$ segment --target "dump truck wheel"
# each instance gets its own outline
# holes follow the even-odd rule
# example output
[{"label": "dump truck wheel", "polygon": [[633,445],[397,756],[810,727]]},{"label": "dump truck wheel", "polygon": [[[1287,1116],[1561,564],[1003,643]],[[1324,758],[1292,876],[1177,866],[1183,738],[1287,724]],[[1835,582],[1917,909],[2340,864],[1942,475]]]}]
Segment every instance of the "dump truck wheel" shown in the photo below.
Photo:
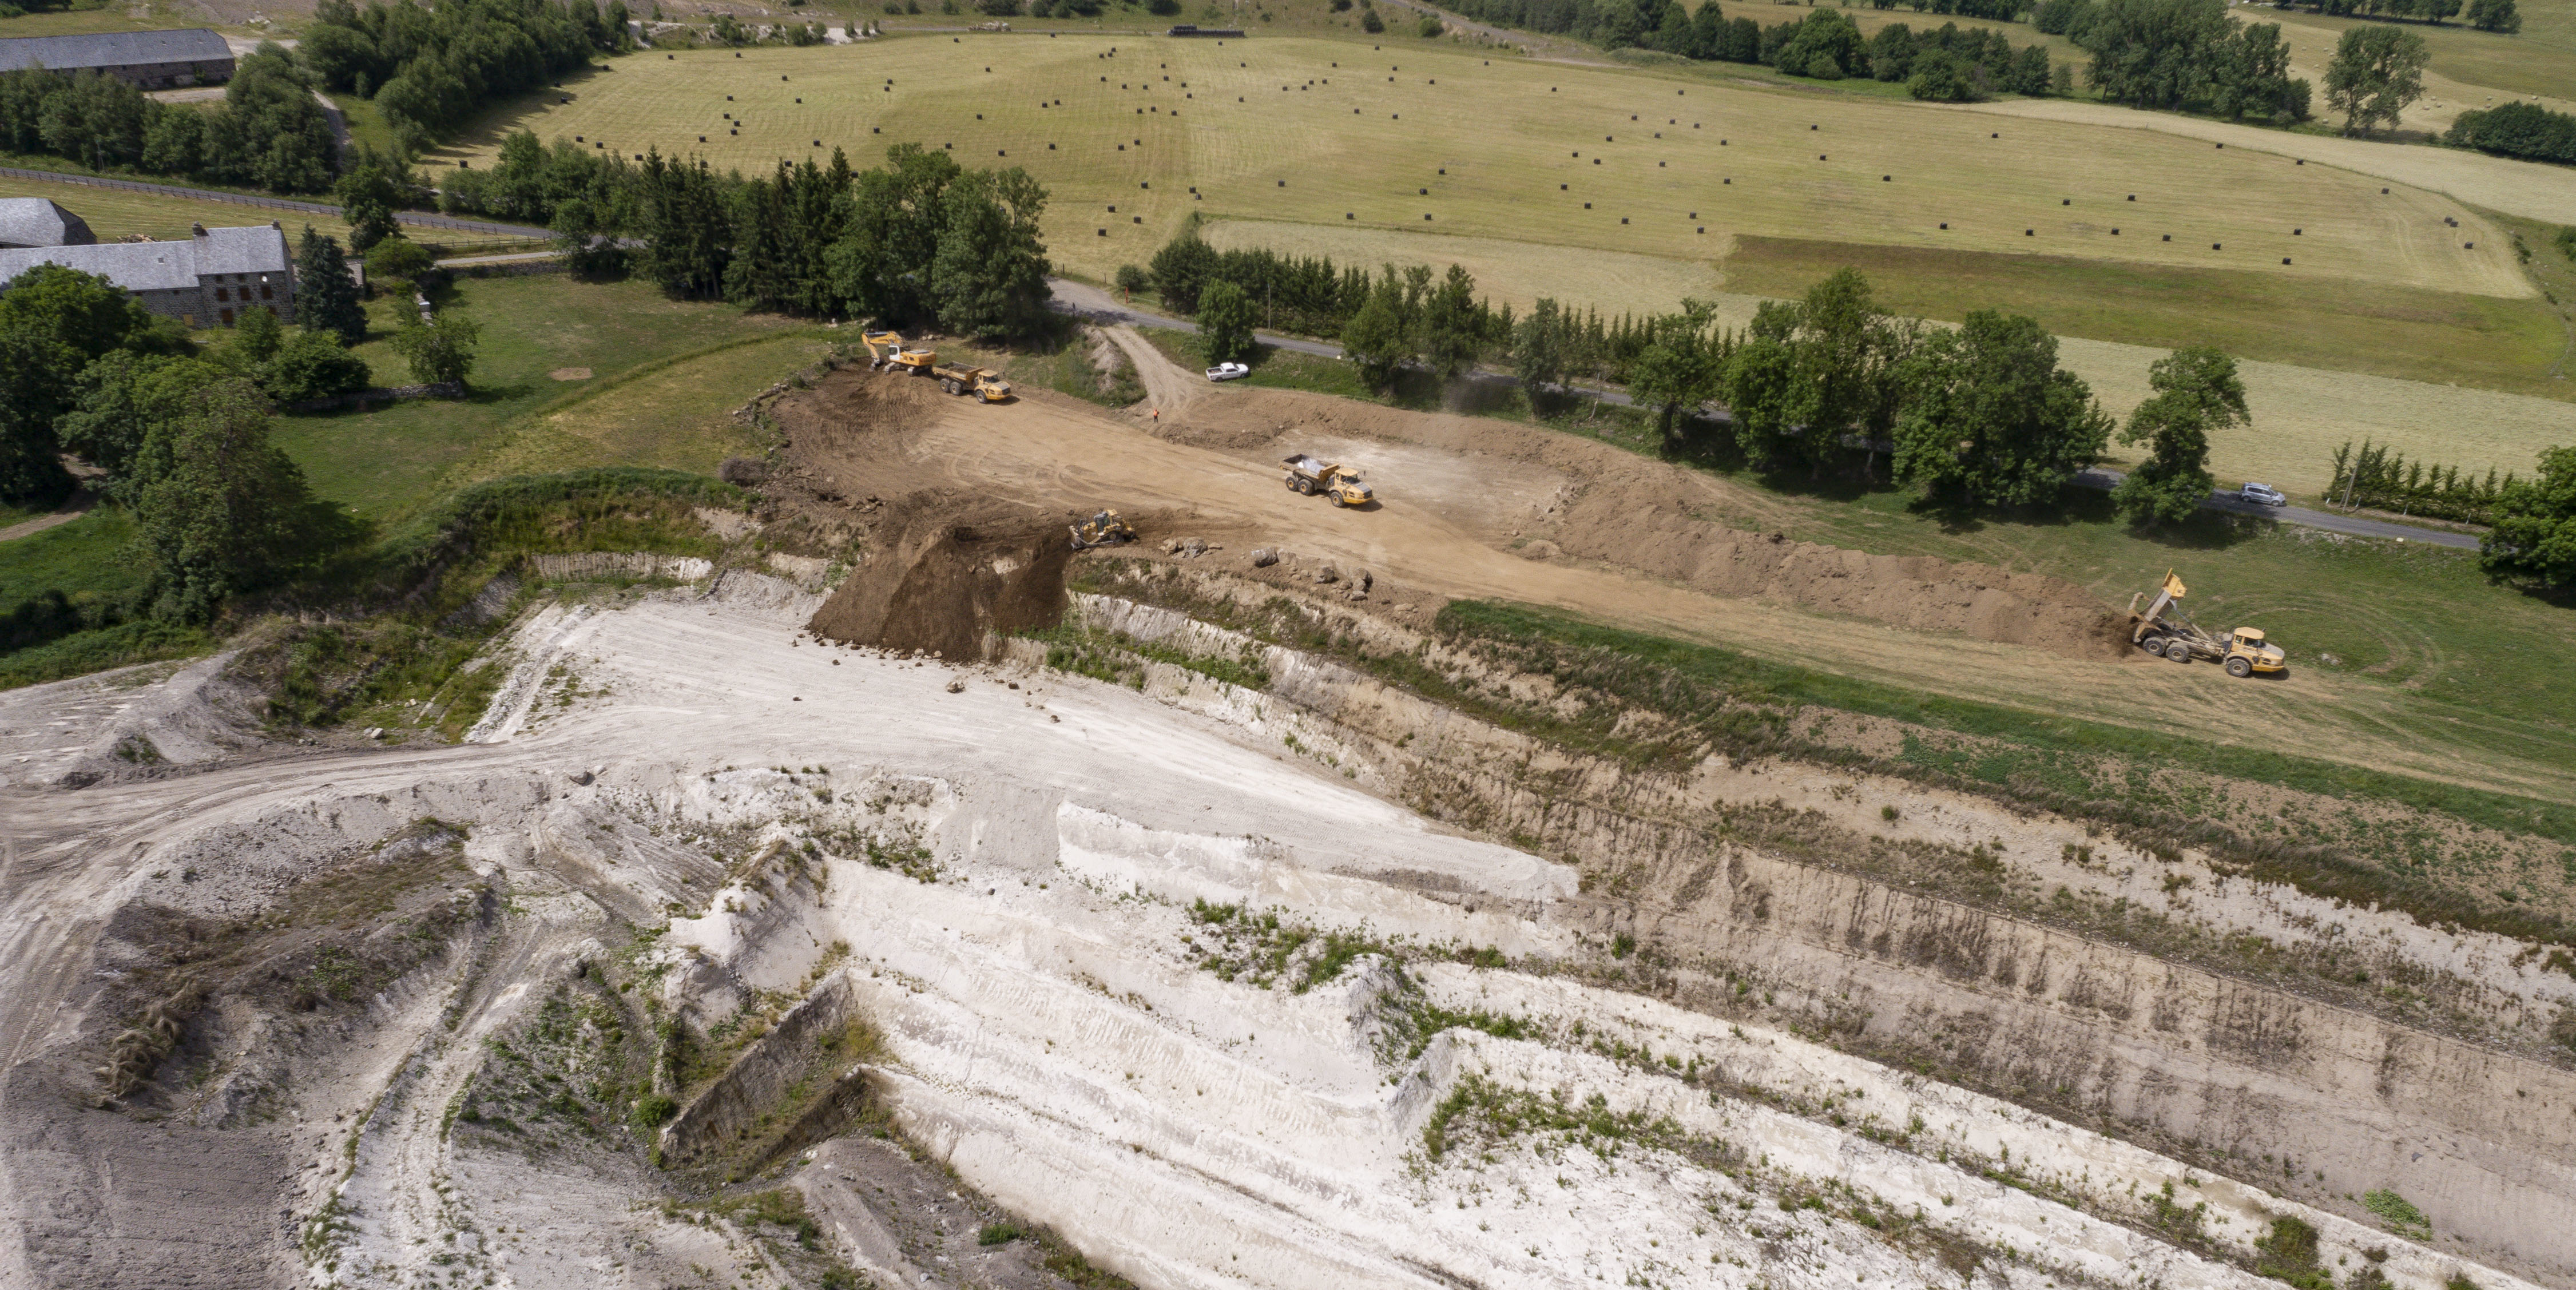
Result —
[{"label": "dump truck wheel", "polygon": [[2250,661],[2241,657],[2227,659],[2225,669],[2229,675],[2240,679],[2250,676],[2253,669]]},{"label": "dump truck wheel", "polygon": [[2165,645],[2165,638],[2161,636],[2150,636],[2138,642],[2140,648],[2153,655],[2161,655]]},{"label": "dump truck wheel", "polygon": [[2191,651],[2188,643],[2178,639],[2169,642],[2166,648],[2166,657],[2178,663],[2187,663],[2191,657]]},{"label": "dump truck wheel", "polygon": [[943,383],[943,388],[945,392],[951,395],[956,395],[959,391],[958,383],[953,380],[945,380]]}]

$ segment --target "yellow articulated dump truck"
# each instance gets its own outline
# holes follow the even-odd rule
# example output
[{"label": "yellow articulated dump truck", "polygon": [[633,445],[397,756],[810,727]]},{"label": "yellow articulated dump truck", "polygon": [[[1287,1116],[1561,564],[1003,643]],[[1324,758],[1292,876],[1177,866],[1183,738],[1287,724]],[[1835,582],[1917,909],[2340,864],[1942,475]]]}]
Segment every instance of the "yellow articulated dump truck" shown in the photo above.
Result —
[{"label": "yellow articulated dump truck", "polygon": [[2137,603],[2146,593],[2134,594],[2130,607],[2133,625],[2132,644],[2176,662],[2189,662],[2196,658],[2219,662],[2230,677],[2245,678],[2258,673],[2280,673],[2286,670],[2286,651],[2268,642],[2262,629],[2241,627],[2215,634],[2192,623],[2178,606],[2188,589],[2170,570],[2145,613],[2137,613]]},{"label": "yellow articulated dump truck", "polygon": [[995,370],[954,364],[934,363],[927,373],[941,380],[943,389],[950,394],[972,393],[982,402],[989,403],[1005,401],[1011,397],[1011,386]]},{"label": "yellow articulated dump truck", "polygon": [[1373,489],[1351,468],[1342,464],[1324,462],[1308,454],[1297,454],[1284,459],[1286,488],[1302,495],[1311,496],[1322,493],[1339,505],[1357,507],[1373,501]]}]

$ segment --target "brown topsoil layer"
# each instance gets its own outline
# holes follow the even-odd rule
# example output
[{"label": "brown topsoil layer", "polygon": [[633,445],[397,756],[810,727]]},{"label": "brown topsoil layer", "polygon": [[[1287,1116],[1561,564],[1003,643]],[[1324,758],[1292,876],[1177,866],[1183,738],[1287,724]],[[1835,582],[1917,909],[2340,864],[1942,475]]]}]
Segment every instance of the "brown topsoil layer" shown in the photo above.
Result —
[{"label": "brown topsoil layer", "polygon": [[[1326,396],[1262,389],[1209,391],[1151,421],[1035,390],[1004,406],[950,398],[931,383],[849,369],[779,400],[772,410],[785,433],[767,489],[775,504],[856,542],[856,569],[811,623],[832,639],[957,656],[976,654],[984,633],[1052,622],[1062,609],[1067,527],[1105,504],[1123,510],[1149,541],[1196,534],[1225,544],[1229,566],[1256,544],[1327,555],[1356,530],[1381,549],[1379,575],[1447,595],[1497,595],[1526,578],[1529,599],[1565,603],[1610,621],[1630,621],[1639,581],[1730,598],[1758,598],[1826,616],[2027,647],[2067,658],[2124,657],[2122,620],[2079,586],[2053,578],[1928,557],[1878,556],[1714,524],[1698,515],[1744,509],[1740,492],[1689,470],[1579,437],[1489,419],[1398,410]],[[1278,487],[1275,461],[1319,443],[1346,454],[1383,456],[1371,469],[1382,498],[1409,513],[1381,518],[1341,512]],[[1497,562],[1528,571],[1496,582]]]}]

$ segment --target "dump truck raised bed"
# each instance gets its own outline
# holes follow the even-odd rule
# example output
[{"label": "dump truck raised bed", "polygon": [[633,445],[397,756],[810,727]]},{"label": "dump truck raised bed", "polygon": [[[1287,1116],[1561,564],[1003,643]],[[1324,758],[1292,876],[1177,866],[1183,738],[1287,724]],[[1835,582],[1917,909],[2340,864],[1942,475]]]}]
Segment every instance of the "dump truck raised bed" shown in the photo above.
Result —
[{"label": "dump truck raised bed", "polygon": [[2188,589],[2171,570],[2143,615],[2135,609],[2143,591],[2131,598],[2132,644],[2176,662],[2189,662],[2196,658],[2219,662],[2230,677],[2245,678],[2258,673],[2278,673],[2286,670],[2286,651],[2266,641],[2263,630],[2242,626],[2223,633],[2213,633],[2191,622],[2178,605]]}]

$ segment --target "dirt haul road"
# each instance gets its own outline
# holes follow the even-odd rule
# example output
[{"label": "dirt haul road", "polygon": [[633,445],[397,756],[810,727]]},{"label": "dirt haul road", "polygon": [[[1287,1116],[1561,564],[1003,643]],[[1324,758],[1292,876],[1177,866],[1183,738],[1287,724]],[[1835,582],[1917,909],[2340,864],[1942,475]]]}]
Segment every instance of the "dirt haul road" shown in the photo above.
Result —
[{"label": "dirt haul road", "polygon": [[[892,1195],[973,1187],[1144,1287],[1570,1286],[1603,1282],[1826,1290],[1855,1283],[2031,1290],[2068,1282],[2255,1290],[2250,1240],[2294,1219],[2328,1268],[2370,1260],[2398,1290],[2433,1290],[2459,1272],[2490,1290],[2531,1284],[2037,1113],[1868,1062],[1749,1019],[1738,1024],[1563,975],[1467,967],[1430,953],[1401,975],[1370,954],[1316,958],[1324,932],[1423,946],[1483,946],[1527,964],[1599,958],[1568,867],[1443,828],[1361,789],[1386,769],[1280,703],[1169,677],[1145,691],[1022,668],[959,668],[799,640],[814,600],[735,573],[708,586],[533,611],[508,638],[511,676],[468,746],[283,757],[81,789],[10,788],[0,1042],[14,1059],[0,1088],[0,1283],[34,1286],[821,1286],[820,1250],[883,1285],[1056,1287],[1014,1240],[985,1246],[968,1208],[888,1215]],[[90,1110],[89,1058],[121,1025],[120,982],[168,951],[132,934],[164,909],[272,928],[296,922],[295,891],[384,866],[425,827],[458,840],[454,883],[483,893],[455,943],[358,1005],[269,1010],[249,984],[217,995],[168,1064],[116,1110]],[[709,1159],[802,1195],[812,1237],[661,1198],[712,1178],[645,1170],[622,1095],[582,1132],[595,1081],[644,1029],[621,997],[681,1020],[730,1063],[653,1141],[675,1165]],[[931,1161],[889,1178],[861,1135],[781,1139],[816,1082],[856,1085]],[[78,736],[109,728],[75,685],[19,692],[6,716]],[[2165,1241],[2133,1217],[2144,1195],[2196,1214],[2197,1247]],[[800,1047],[853,1023],[875,1036],[857,1065]]]},{"label": "dirt haul road", "polygon": [[[2037,706],[2178,733],[2271,743],[2286,726],[2327,722],[2337,733],[2303,752],[2545,794],[2562,785],[2549,767],[2471,767],[2397,734],[2388,700],[2302,668],[2261,686],[2222,685],[2211,671],[2157,666],[2125,647],[2115,610],[2065,581],[1936,559],[1876,556],[1726,528],[1697,517],[1712,512],[1759,515],[1773,505],[1757,493],[1589,440],[1478,418],[1405,412],[1313,394],[1207,384],[1139,342],[1124,345],[1151,387],[1175,391],[1175,407],[1146,403],[1119,414],[1040,390],[1005,405],[973,405],[904,379],[849,370],[776,405],[788,436],[781,482],[835,515],[863,495],[923,514],[965,505],[1005,505],[1058,526],[1108,505],[1141,522],[1148,543],[1196,536],[1223,546],[1218,559],[1237,564],[1255,547],[1279,548],[1297,571],[1369,569],[1400,616],[1425,614],[1445,598],[1492,598],[1561,608],[1623,626],[1716,643],[1779,662],[1821,665],[1906,686],[2017,706]],[[1377,486],[1378,503],[1355,511],[1287,491],[1277,461],[1294,450],[1352,462]]]}]

